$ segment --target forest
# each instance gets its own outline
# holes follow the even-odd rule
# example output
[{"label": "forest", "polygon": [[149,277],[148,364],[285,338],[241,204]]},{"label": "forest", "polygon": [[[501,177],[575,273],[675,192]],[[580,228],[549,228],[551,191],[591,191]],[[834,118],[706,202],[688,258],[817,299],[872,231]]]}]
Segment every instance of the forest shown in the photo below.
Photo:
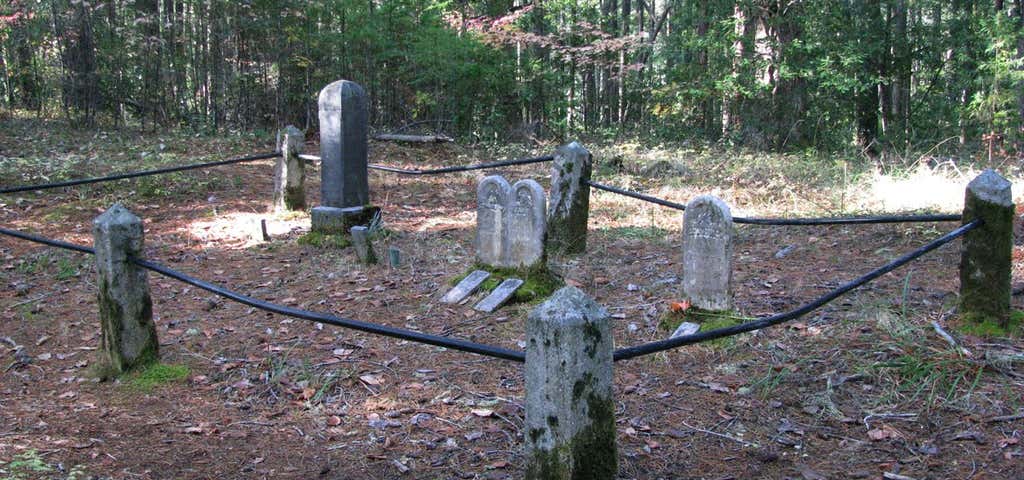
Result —
[{"label": "forest", "polygon": [[371,124],[378,130],[417,124],[466,139],[499,141],[577,136],[718,142],[763,151],[833,151],[852,148],[871,159],[886,151],[905,152],[944,148],[1019,155],[1024,146],[1024,0],[967,1],[915,0],[599,0],[468,0],[459,2],[430,0],[245,0],[7,0],[0,8],[0,115],[25,114],[68,119],[77,125],[138,125],[146,129],[180,128],[198,132],[275,128],[290,123],[315,130],[317,90],[339,77],[361,83],[369,93]]}]

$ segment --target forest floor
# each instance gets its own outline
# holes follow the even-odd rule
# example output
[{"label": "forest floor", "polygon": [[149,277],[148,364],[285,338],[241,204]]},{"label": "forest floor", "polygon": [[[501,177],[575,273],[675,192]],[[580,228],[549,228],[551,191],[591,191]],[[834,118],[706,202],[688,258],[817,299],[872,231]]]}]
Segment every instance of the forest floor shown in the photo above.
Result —
[{"label": "forest floor", "polygon": [[[88,378],[99,333],[93,258],[2,237],[0,241],[0,478],[367,478],[522,478],[524,380],[521,365],[267,314],[154,274],[150,277],[162,366],[104,384]],[[994,360],[1024,354],[1024,340],[983,339],[957,334],[952,322],[958,282],[959,242],[954,242],[796,321],[740,337],[616,363],[615,382],[619,475],[622,479],[1024,479],[1024,363]],[[475,185],[483,172],[421,177],[371,172],[371,195],[392,235],[377,247],[395,246],[403,253],[400,267],[359,265],[352,250],[321,249],[296,243],[309,227],[308,214],[277,215],[266,213],[273,177],[270,160],[84,187],[0,196],[0,226],[91,245],[91,220],[117,200],[145,219],[147,258],[254,297],[311,310],[521,350],[529,304],[509,305],[490,315],[436,301],[474,260]],[[793,156],[618,144],[596,149],[596,180],[683,202],[700,192],[720,195],[740,215],[767,216],[906,211],[911,208],[956,213],[978,165],[909,161],[896,171],[878,171],[858,164]],[[616,346],[628,346],[668,337],[658,321],[678,298],[682,213],[604,192],[593,193],[588,251],[580,257],[553,260],[565,279],[593,296],[613,317]],[[955,223],[816,227],[738,226],[734,280],[738,311],[754,317],[792,309],[956,227]],[[273,149],[268,136],[205,137],[74,130],[59,122],[6,120],[0,131],[0,185],[6,186],[218,159]],[[487,149],[454,145],[408,146],[371,142],[370,162],[412,168],[466,164],[553,151],[554,147]],[[549,177],[544,164],[501,170],[509,179]],[[307,169],[309,204],[319,203],[319,169]],[[953,333],[966,353],[952,348],[932,329],[934,320]],[[1024,249],[1015,246],[1014,283],[1024,282]],[[258,233],[259,220],[267,219],[272,241],[263,241]],[[1019,180],[1018,164],[993,165]],[[1024,297],[1014,296],[1014,308],[1024,308]]]}]

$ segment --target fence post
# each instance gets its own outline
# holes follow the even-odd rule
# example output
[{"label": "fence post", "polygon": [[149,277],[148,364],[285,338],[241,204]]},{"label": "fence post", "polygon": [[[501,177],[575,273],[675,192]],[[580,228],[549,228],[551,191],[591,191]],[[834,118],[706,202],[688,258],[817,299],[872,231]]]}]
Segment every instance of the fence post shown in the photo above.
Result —
[{"label": "fence post", "polygon": [[152,319],[152,304],[146,271],[129,260],[130,257],[141,257],[143,252],[143,227],[141,219],[119,204],[115,204],[93,221],[94,242],[96,254],[98,297],[101,326],[101,343],[96,374],[102,378],[111,378],[130,369],[158,360],[158,342],[156,329]]},{"label": "fence post", "polygon": [[312,230],[325,233],[347,234],[352,226],[364,223],[374,214],[368,211],[369,197],[367,155],[368,141],[368,111],[366,94],[359,84],[345,80],[338,80],[326,86],[319,94],[319,117],[321,137],[321,205],[312,209]]},{"label": "fence post", "polygon": [[289,210],[294,211],[303,211],[306,207],[306,199],[304,186],[305,176],[304,162],[297,156],[301,153],[304,142],[304,134],[294,126],[288,124],[283,133],[283,140],[280,147],[282,156],[277,159],[275,166],[275,171],[273,205],[275,211]]},{"label": "fence post", "polygon": [[586,249],[590,193],[590,182],[592,170],[592,157],[589,151],[575,141],[558,149],[553,163],[547,225],[547,250],[555,255],[583,253]]},{"label": "fence post", "polygon": [[966,223],[979,219],[983,222],[980,226],[964,235],[961,248],[960,275],[960,311],[966,327],[970,328],[971,323],[977,324],[995,320],[1003,330],[1008,326],[1011,297],[1011,263],[1012,259],[1014,206],[1012,200],[1011,183],[990,168],[970,182],[966,190],[962,222]]},{"label": "fence post", "polygon": [[609,317],[605,309],[581,291],[573,287],[564,287],[529,314],[526,327],[527,341],[525,370],[526,384],[526,479],[582,479],[597,480],[614,479],[617,472],[616,434],[612,393],[613,372],[612,363],[613,343]]}]

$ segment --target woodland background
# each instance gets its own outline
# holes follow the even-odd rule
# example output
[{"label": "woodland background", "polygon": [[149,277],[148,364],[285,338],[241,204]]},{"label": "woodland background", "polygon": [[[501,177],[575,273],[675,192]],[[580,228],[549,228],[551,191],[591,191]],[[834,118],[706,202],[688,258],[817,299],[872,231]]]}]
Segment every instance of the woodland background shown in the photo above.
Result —
[{"label": "woodland background", "polygon": [[371,124],[380,130],[416,123],[466,139],[505,141],[524,138],[582,136],[708,141],[772,151],[857,149],[871,158],[885,152],[991,148],[1010,155],[1024,150],[1024,0],[967,1],[963,0],[760,0],[734,1],[704,0],[390,0],[107,0],[6,0],[0,7],[0,115],[29,111],[41,116],[64,117],[79,125],[138,125],[152,129],[174,127],[209,133],[227,129],[270,129],[289,123],[316,129],[316,94],[326,83],[343,77],[363,84],[371,99]]}]

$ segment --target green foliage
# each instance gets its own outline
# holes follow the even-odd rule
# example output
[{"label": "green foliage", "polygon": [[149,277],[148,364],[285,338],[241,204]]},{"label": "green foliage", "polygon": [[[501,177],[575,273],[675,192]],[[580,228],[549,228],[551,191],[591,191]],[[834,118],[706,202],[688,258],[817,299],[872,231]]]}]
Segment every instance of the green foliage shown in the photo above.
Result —
[{"label": "green foliage", "polygon": [[985,338],[1019,338],[1024,336],[1024,312],[1017,310],[1012,310],[1005,328],[998,320],[990,317],[978,318],[974,318],[967,316],[959,321],[956,329],[962,333]]},{"label": "green foliage", "polygon": [[126,379],[126,385],[131,389],[142,392],[149,392],[159,386],[184,380],[190,374],[190,369],[184,365],[173,365],[158,363],[152,363],[147,366],[130,374]]},{"label": "green foliage", "polygon": [[[681,311],[666,311],[659,321],[659,327],[665,331],[672,332],[683,322],[692,322],[700,325],[699,333],[742,324],[753,319],[731,311],[725,311],[719,312],[704,310],[693,306]],[[731,346],[735,344],[735,335],[709,341],[704,343],[718,347]]]},{"label": "green foliage", "polygon": [[44,478],[49,479],[74,480],[85,478],[84,468],[77,464],[62,474],[63,467],[58,464],[59,470],[43,459],[37,450],[31,449],[15,455],[9,462],[0,461],[0,480],[31,480]]},{"label": "green foliage", "polygon": [[347,235],[341,234],[328,234],[312,231],[299,237],[297,241],[301,245],[307,245],[322,248],[330,248],[341,249],[349,247],[352,244]]}]

